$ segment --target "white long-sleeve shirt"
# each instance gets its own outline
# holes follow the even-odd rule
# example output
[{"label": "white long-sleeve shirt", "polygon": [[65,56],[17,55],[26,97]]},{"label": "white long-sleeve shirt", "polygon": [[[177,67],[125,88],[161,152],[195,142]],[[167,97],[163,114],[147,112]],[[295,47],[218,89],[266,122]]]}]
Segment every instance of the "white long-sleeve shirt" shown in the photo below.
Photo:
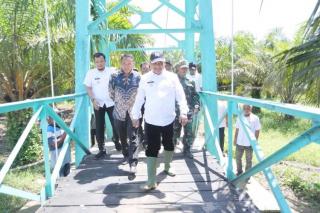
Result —
[{"label": "white long-sleeve shirt", "polygon": [[175,110],[175,104],[177,100],[179,107],[181,115],[187,115],[188,109],[187,103],[186,99],[185,94],[176,74],[163,70],[160,76],[151,71],[141,77],[141,78],[135,102],[132,109],[132,119],[139,119],[143,103],[145,103],[145,119],[146,123],[158,126],[165,126],[171,124],[174,120],[176,115]]}]

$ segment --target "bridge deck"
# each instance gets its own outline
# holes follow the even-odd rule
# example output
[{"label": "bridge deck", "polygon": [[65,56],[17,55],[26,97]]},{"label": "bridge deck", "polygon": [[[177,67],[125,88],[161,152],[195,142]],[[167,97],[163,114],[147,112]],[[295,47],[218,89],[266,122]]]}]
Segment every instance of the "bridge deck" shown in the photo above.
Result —
[{"label": "bridge deck", "polygon": [[[237,189],[226,180],[223,175],[223,171],[214,158],[204,151],[199,150],[194,152],[195,158],[192,160],[183,158],[179,150],[178,150],[173,160],[172,167],[177,175],[173,177],[166,176],[160,171],[164,170],[162,162],[157,170],[157,180],[159,184],[157,190],[147,193],[143,192],[140,187],[144,184],[147,177],[145,158],[142,151],[136,178],[132,181],[128,181],[128,165],[122,165],[118,162],[123,158],[120,154],[113,151],[108,159],[98,161],[94,160],[92,156],[88,156],[77,170],[74,170],[68,177],[60,179],[55,196],[47,201],[46,205],[38,210],[38,212],[119,212],[213,212],[259,212],[246,193]],[[163,161],[161,153],[159,157],[159,162]]]}]

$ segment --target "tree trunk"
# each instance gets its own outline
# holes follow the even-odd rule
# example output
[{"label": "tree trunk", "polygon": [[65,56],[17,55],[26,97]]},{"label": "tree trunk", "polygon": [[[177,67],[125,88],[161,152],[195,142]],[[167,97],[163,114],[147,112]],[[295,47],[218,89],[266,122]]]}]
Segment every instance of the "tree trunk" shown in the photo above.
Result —
[{"label": "tree trunk", "polygon": [[[295,117],[291,115],[285,114],[284,119],[288,121],[294,120]],[[285,103],[291,104],[295,104],[295,101],[294,101],[290,99],[290,100],[285,101]]]},{"label": "tree trunk", "polygon": [[[251,91],[251,96],[252,98],[261,99],[261,85],[253,85],[253,87]],[[260,113],[261,112],[261,108],[253,106],[252,111],[252,112],[256,114],[256,113]]]}]

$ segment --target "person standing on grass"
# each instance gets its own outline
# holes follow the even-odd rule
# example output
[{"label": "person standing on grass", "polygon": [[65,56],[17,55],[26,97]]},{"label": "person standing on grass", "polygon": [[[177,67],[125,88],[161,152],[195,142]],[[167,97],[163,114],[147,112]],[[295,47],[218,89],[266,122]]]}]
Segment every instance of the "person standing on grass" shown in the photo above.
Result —
[{"label": "person standing on grass", "polygon": [[145,104],[145,133],[148,145],[146,151],[148,180],[143,189],[147,191],[157,188],[156,177],[157,157],[162,144],[164,147],[164,152],[165,174],[172,176],[176,176],[170,170],[170,163],[171,163],[174,151],[173,136],[173,123],[175,119],[175,105],[177,100],[180,111],[179,121],[184,126],[188,121],[187,117],[188,107],[183,89],[176,74],[165,70],[165,60],[162,52],[153,52],[150,57],[151,66],[152,70],[148,73],[142,76],[139,86],[137,96],[132,111],[133,126],[138,127],[139,125],[139,119],[141,112],[141,108],[144,102]]},{"label": "person standing on grass", "polygon": [[[237,172],[237,176],[241,175],[243,173],[242,164],[242,157],[245,151],[246,159],[246,164],[245,171],[249,170],[252,166],[252,158],[253,150],[249,140],[241,123],[240,118],[237,118],[235,135],[234,140],[234,144],[236,147],[236,156]],[[243,114],[245,119],[247,119],[249,126],[250,131],[253,133],[257,141],[258,141],[261,126],[260,122],[259,117],[252,113],[252,107],[249,105],[243,105]]]},{"label": "person standing on grass", "polygon": [[[130,168],[130,172],[134,174],[136,172],[136,168],[138,161],[138,145],[139,145],[137,132],[137,128],[132,126],[131,111],[133,105],[135,100],[140,80],[140,74],[136,71],[133,70],[134,64],[134,59],[133,55],[129,54],[125,54],[121,56],[121,69],[119,73],[114,73],[111,77],[109,84],[109,93],[111,98],[115,104],[113,113],[114,119],[114,123],[121,142],[122,148],[122,152],[124,156],[124,163],[128,161]],[[129,139],[129,145],[127,144]]]},{"label": "person standing on grass", "polygon": [[222,153],[224,152],[224,148],[225,134],[225,129],[228,125],[227,120],[227,114],[225,114],[227,110],[226,103],[223,101],[218,101],[218,118],[219,122],[222,118],[222,120],[219,126],[219,138],[220,146]]},{"label": "person standing on grass", "polygon": [[92,102],[94,108],[94,112],[96,121],[96,137],[98,144],[99,151],[95,158],[96,159],[102,159],[106,157],[106,153],[104,141],[105,121],[105,113],[107,112],[109,119],[113,129],[113,137],[112,139],[118,152],[121,151],[121,145],[119,142],[119,138],[116,131],[115,131],[112,112],[114,107],[114,103],[111,98],[110,99],[108,90],[110,75],[116,71],[110,68],[105,66],[106,62],[104,53],[94,53],[94,60],[96,68],[91,70],[87,72],[84,82],[89,97]]},{"label": "person standing on grass", "polygon": [[[195,135],[193,134],[192,127],[193,118],[199,111],[200,103],[200,99],[198,94],[196,90],[194,81],[187,79],[186,76],[188,69],[188,64],[184,59],[175,66],[176,72],[180,82],[183,88],[186,98],[189,109],[188,116],[188,123],[183,127],[184,131],[182,142],[183,142],[183,152],[184,156],[193,159],[193,155],[191,151],[191,148],[195,139]],[[175,146],[177,143],[177,141],[181,134],[182,126],[179,120],[178,116],[177,116],[174,123],[174,134],[173,138]],[[179,115],[179,107],[176,107],[176,114]]]}]

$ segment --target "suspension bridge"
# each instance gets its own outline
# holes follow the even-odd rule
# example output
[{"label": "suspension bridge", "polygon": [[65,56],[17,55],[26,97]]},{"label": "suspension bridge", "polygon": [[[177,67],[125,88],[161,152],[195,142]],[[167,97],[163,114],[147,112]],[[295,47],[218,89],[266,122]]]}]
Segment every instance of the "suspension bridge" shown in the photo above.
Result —
[{"label": "suspension bridge", "polygon": [[[164,212],[169,211],[186,212],[255,212],[259,211],[248,194],[237,186],[259,172],[264,174],[281,212],[292,212],[270,167],[311,143],[320,143],[320,111],[316,109],[268,101],[223,94],[217,92],[217,85],[214,30],[212,17],[212,1],[202,0],[190,0],[184,1],[184,8],[179,8],[168,0],[155,0],[156,7],[150,11],[138,10],[130,0],[122,0],[112,8],[106,9],[106,0],[95,0],[93,6],[99,14],[95,20],[91,20],[91,0],[76,0],[75,35],[76,39],[75,52],[75,93],[73,94],[9,103],[0,105],[0,113],[12,112],[24,109],[33,109],[33,115],[27,125],[2,168],[0,174],[0,193],[11,195],[31,200],[39,201],[42,205],[38,212],[93,212],[126,211]],[[197,138],[206,146],[205,151],[200,146],[194,153],[196,157],[192,160],[184,159],[179,151],[175,155],[172,167],[176,169],[177,177],[165,177],[161,172],[161,164],[158,170],[157,179],[160,184],[157,190],[151,193],[143,193],[138,187],[147,179],[145,161],[143,154],[141,154],[141,162],[138,167],[137,178],[133,181],[128,181],[126,169],[119,164],[121,156],[117,153],[111,153],[110,157],[102,161],[94,161],[89,149],[90,143],[90,102],[82,83],[90,65],[90,36],[98,36],[100,40],[99,51],[106,53],[108,63],[112,51],[141,51],[181,49],[184,53],[184,57],[189,61],[195,61],[195,38],[198,33],[199,38],[203,84],[203,89],[200,93],[204,118],[204,137]],[[265,158],[261,149],[248,127],[247,121],[239,108],[239,104],[247,104],[272,111],[311,120],[314,125],[272,154]],[[39,193],[34,193],[12,187],[3,183],[4,179],[29,133],[39,118],[41,122],[43,150],[45,173],[45,185]],[[238,116],[259,162],[250,169],[239,176],[235,175],[233,167],[233,120],[234,116]],[[120,39],[129,34],[164,34],[176,42],[176,46],[164,47],[117,48],[117,42],[112,42],[107,39],[109,35],[118,34]],[[49,153],[47,134],[47,116],[52,117],[55,121],[67,134],[66,138],[53,171],[50,170]],[[139,16],[139,20],[132,29],[108,29],[107,19],[123,7],[130,7]],[[219,126],[221,122],[217,115],[217,100],[227,101],[228,129],[227,135],[228,141],[228,153],[226,159],[219,148]],[[184,26],[176,28],[164,27],[156,23],[153,17],[162,7],[172,11],[184,19]],[[58,178],[64,157],[73,142],[75,146],[75,162],[76,168],[67,178]],[[52,104],[75,100],[74,116],[69,126],[63,120],[54,110]],[[183,39],[176,37],[176,34],[184,34]],[[148,24],[153,28],[144,28]]]}]

